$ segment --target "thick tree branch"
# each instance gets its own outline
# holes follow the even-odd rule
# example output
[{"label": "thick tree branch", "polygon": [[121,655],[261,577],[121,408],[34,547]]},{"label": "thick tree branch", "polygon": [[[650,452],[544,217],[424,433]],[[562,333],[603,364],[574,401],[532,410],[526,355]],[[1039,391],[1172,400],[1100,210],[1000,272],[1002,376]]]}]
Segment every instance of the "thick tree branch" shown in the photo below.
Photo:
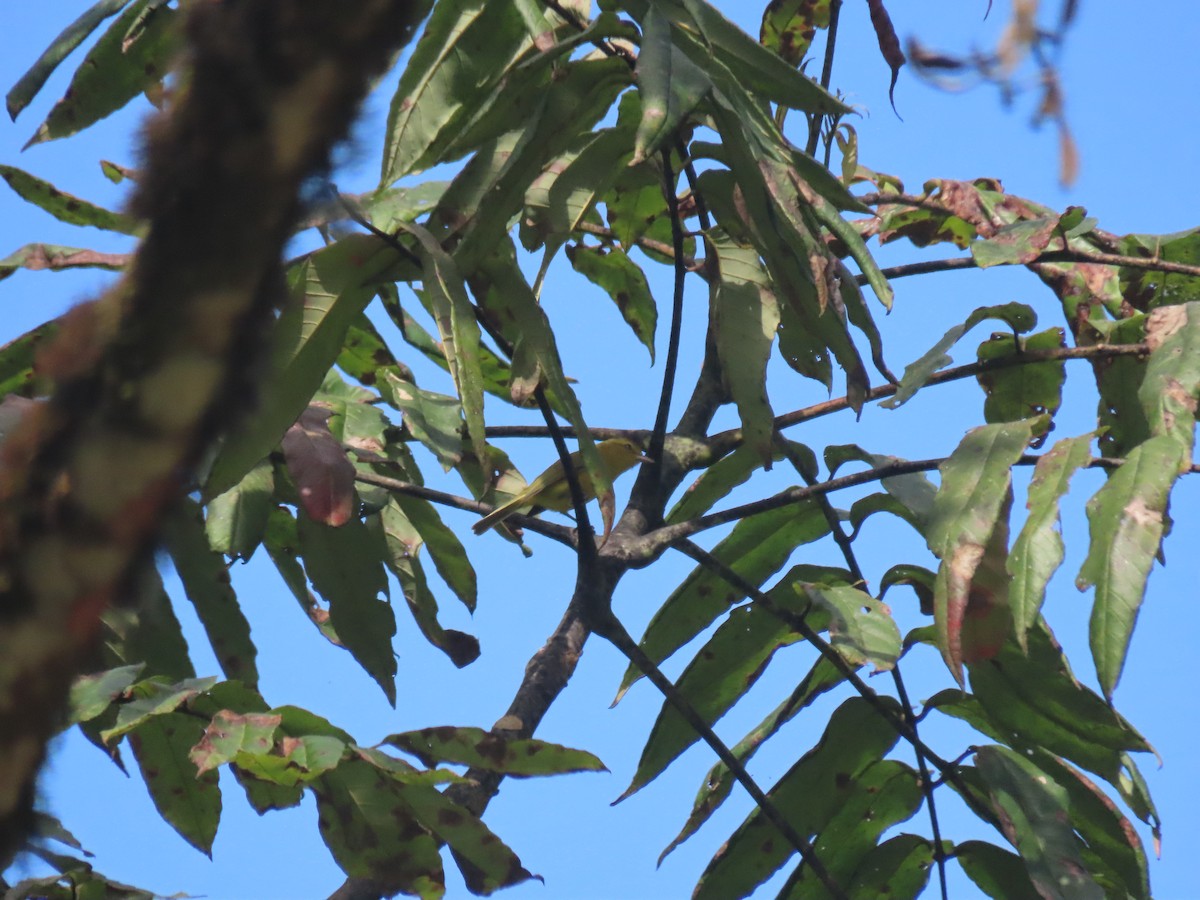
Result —
[{"label": "thick tree branch", "polygon": [[273,3],[191,3],[187,18],[188,68],[168,112],[153,124],[133,211],[147,221],[147,234],[124,278],[97,303],[73,310],[45,359],[56,392],[5,441],[0,469],[0,759],[0,868],[24,842],[44,743],[62,719],[68,683],[89,661],[104,610],[126,597],[142,566],[149,564],[160,521],[189,483],[193,466],[239,406],[284,289],[279,260],[299,212],[298,193],[304,178],[327,165],[330,149],[344,134],[371,81],[411,37],[429,4],[376,0],[342,6],[281,0]]}]

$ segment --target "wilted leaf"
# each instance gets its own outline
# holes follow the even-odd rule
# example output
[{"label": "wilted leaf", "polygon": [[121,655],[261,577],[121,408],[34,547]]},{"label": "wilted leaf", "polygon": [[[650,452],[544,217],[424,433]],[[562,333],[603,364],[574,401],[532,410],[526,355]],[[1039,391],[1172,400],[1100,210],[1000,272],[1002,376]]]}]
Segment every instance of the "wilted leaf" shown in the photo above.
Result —
[{"label": "wilted leaf", "polygon": [[344,525],[357,511],[357,497],[355,491],[355,468],[348,458],[342,444],[330,431],[328,420],[332,411],[310,404],[284,435],[281,444],[288,472],[298,491],[301,507],[312,520],[333,527]]},{"label": "wilted leaf", "polygon": [[[941,652],[957,681],[962,684],[962,662],[991,655],[1008,631],[1006,581],[1002,560],[1007,548],[1007,519],[1012,500],[1011,467],[1025,451],[1031,435],[1032,423],[1024,422],[981,426],[970,431],[941,468],[942,482],[935,499],[927,540],[930,550],[942,560],[935,585],[935,612]],[[1003,623],[992,621],[1000,612],[1005,616]]]},{"label": "wilted leaf", "polygon": [[832,0],[772,0],[764,9],[760,32],[760,44],[777,53],[786,61],[795,66],[799,66],[809,50],[817,29],[829,28]]}]

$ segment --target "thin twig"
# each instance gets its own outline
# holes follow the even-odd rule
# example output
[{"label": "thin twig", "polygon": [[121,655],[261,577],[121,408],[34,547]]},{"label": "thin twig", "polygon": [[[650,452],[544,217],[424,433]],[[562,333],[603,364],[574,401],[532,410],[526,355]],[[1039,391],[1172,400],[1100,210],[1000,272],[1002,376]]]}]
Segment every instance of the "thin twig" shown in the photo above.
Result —
[{"label": "thin twig", "polygon": [[674,260],[674,278],[672,311],[668,344],[661,391],[653,431],[648,448],[652,467],[661,468],[663,448],[673,394],[680,345],[686,272],[683,260],[684,239],[676,192],[676,181],[669,150],[664,150],[661,154],[663,169],[663,187],[671,225]]},{"label": "thin twig", "polygon": [[[841,0],[832,0],[830,7],[830,19],[827,31],[826,43],[820,84],[828,92],[831,82],[832,68],[835,56]],[[809,127],[809,134],[806,149],[807,154],[811,157],[815,156],[820,137],[820,127],[824,117],[820,114],[813,114]]]}]

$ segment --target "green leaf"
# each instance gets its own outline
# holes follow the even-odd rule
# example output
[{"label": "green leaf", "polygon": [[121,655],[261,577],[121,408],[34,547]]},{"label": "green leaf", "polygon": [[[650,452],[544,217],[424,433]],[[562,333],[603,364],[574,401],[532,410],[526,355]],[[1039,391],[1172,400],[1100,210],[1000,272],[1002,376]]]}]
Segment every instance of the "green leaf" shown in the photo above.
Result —
[{"label": "green leaf", "polygon": [[389,186],[403,176],[451,158],[443,152],[516,64],[534,44],[514,4],[470,0],[461,4],[436,4],[403,73],[389,109],[380,185]]},{"label": "green leaf", "polygon": [[1090,874],[1106,888],[1106,895],[1111,895],[1111,884],[1119,883],[1127,896],[1147,900],[1151,897],[1147,858],[1140,840],[1132,825],[1105,793],[1082,773],[1044,752],[1034,753],[1032,760],[1065,790],[1070,800],[1071,825],[1087,845],[1083,855]]},{"label": "green leaf", "polygon": [[46,270],[52,271],[76,268],[97,268],[113,271],[122,270],[129,258],[124,254],[103,253],[87,249],[31,242],[0,261],[0,281],[22,268],[33,271]]},{"label": "green leaf", "polygon": [[[165,77],[178,45],[178,35],[174,22],[176,11],[152,0],[136,0],[106,31],[87,54],[77,69],[65,94],[56,104],[25,147],[75,134],[123,107],[137,95],[157,84]],[[132,38],[129,31],[141,20],[145,25]],[[155,6],[147,17],[147,9],[153,2]]]},{"label": "green leaf", "polygon": [[372,192],[356,196],[354,200],[358,203],[368,220],[381,231],[393,233],[404,223],[410,223],[435,208],[451,182],[445,181],[427,181],[413,186],[380,188]]},{"label": "green leaf", "polygon": [[[1006,598],[987,591],[976,574],[986,574],[988,548],[1000,528],[1007,537],[1007,516],[1011,501],[1011,466],[1021,457],[1032,435],[1032,422],[1021,422],[982,426],[971,430],[941,467],[942,482],[936,496],[926,540],[930,549],[941,561],[935,586],[935,616],[943,658],[958,682],[962,685],[962,663],[989,653],[974,640],[989,608],[1006,605]],[[1000,541],[1002,550],[1008,545]]]},{"label": "green leaf", "polygon": [[691,60],[672,39],[671,20],[652,2],[643,17],[643,33],[635,71],[641,103],[642,116],[636,134],[633,164],[639,163],[676,136],[681,125],[711,90],[712,83],[702,69]]},{"label": "green leaf", "polygon": [[61,62],[90,35],[103,20],[119,12],[130,0],[99,0],[63,30],[10,90],[6,97],[7,112],[14,121],[40,91],[49,77]]},{"label": "green leaf", "polygon": [[1029,488],[1027,504],[1029,514],[1012,548],[1005,568],[1012,577],[1009,594],[1015,632],[1021,649],[1028,649],[1027,633],[1037,622],[1049,579],[1061,564],[1063,557],[1063,543],[1058,528],[1060,499],[1067,492],[1070,479],[1078,469],[1090,460],[1090,445],[1095,436],[1090,434],[1075,438],[1061,440],[1038,460]]},{"label": "green leaf", "polygon": [[279,572],[284,582],[304,612],[327,640],[340,645],[335,629],[330,623],[328,611],[319,607],[315,598],[308,588],[308,580],[298,558],[300,545],[296,520],[286,508],[279,506],[271,510],[264,538],[264,544],[269,556]]},{"label": "green leaf", "polygon": [[1106,483],[1087,503],[1090,537],[1089,551],[1075,581],[1080,590],[1096,586],[1090,626],[1090,644],[1100,683],[1106,696],[1110,698],[1120,676],[1136,619],[1144,595],[1146,582],[1165,531],[1166,507],[1170,489],[1190,459],[1190,447],[1186,450],[1171,436],[1152,437],[1134,449]]},{"label": "green leaf", "polygon": [[802,586],[804,593],[816,608],[828,616],[828,623],[822,625],[822,630],[828,630],[831,645],[854,668],[871,662],[879,672],[893,668],[900,656],[901,640],[900,632],[887,606],[861,590],[848,586],[811,584]]},{"label": "green leaf", "polygon": [[[821,833],[851,801],[859,798],[864,789],[859,787],[859,779],[897,743],[896,731],[865,700],[855,697],[844,702],[831,716],[828,725],[818,744],[802,756],[767,794],[777,808],[785,814],[802,837]],[[791,845],[759,810],[755,810],[724,844],[703,873],[693,896],[696,900],[718,900],[747,896],[795,853]],[[881,698],[894,715],[900,715],[898,704],[890,698]]]},{"label": "green leaf", "polygon": [[1069,824],[1069,799],[1065,791],[1019,754],[1005,748],[991,746],[979,748],[974,759],[989,791],[992,806],[1004,826],[1006,837],[1017,847],[1029,875],[1041,896],[1059,898],[1100,898],[1106,895],[1090,876],[1080,854],[1081,844]]},{"label": "green leaf", "polygon": [[614,186],[604,198],[605,217],[611,230],[627,253],[645,235],[653,223],[666,220],[667,208],[663,190],[663,176],[660,159],[653,157],[637,165],[627,167],[620,172]]},{"label": "green leaf", "polygon": [[780,323],[779,307],[755,250],[738,245],[722,233],[711,231],[705,235],[707,250],[716,259],[717,277],[711,281],[711,300],[718,357],[721,363],[723,380],[737,406],[742,425],[743,443],[758,452],[766,468],[771,468],[774,415],[765,389],[766,367],[775,333]]},{"label": "green leaf", "polygon": [[[747,518],[738,522],[731,533],[714,548],[712,555],[753,585],[760,586],[785,563],[796,547],[816,540],[828,533],[829,525],[818,504],[812,501],[804,501]],[[745,598],[745,594],[708,569],[697,566],[652,617],[639,645],[655,663],[660,663],[706,628],[718,617]],[[632,664],[624,675],[617,699],[642,675]]]},{"label": "green leaf", "polygon": [[[443,628],[438,620],[438,602],[429,587],[418,553],[423,542],[421,535],[405,511],[408,504],[401,504],[402,494],[393,494],[379,514],[387,550],[385,564],[398,580],[415,622],[432,645],[444,651],[457,666],[462,667],[478,658],[480,650],[478,640],[471,636],[455,630]],[[474,573],[464,555],[462,559],[470,573],[473,587]],[[407,498],[419,505],[426,502],[413,498]]]},{"label": "green leaf", "polygon": [[[1117,356],[1093,367],[1100,396],[1098,401],[1099,449],[1102,456],[1123,458],[1150,436],[1150,429],[1139,391],[1147,366],[1145,361],[1133,356]],[[1139,343],[1145,340],[1147,317],[1139,314],[1112,324],[1103,339],[1112,343]]]},{"label": "green leaf", "polygon": [[143,721],[129,735],[130,744],[154,804],[160,815],[189,843],[210,857],[221,814],[221,796],[216,772],[199,772],[188,756],[189,751],[204,735],[204,724],[200,719],[183,713],[171,712]]},{"label": "green leaf", "polygon": [[[881,482],[885,489],[909,511],[908,521],[920,524],[918,529],[924,534],[932,517],[936,489],[923,472],[915,472],[884,478]],[[828,445],[823,454],[832,479],[845,462],[852,460],[862,461],[876,468],[903,461],[898,457],[870,453],[857,445]]]},{"label": "green leaf", "polygon": [[1117,785],[1125,767],[1126,752],[1150,752],[1150,746],[1136,730],[1096,694],[1075,680],[1059,647],[1042,628],[1029,632],[1028,652],[1022,652],[1010,643],[995,660],[971,667],[971,685],[984,711],[999,730],[997,739],[1009,743],[1016,741],[1015,749],[1040,748],[1063,757]]},{"label": "green leaf", "polygon": [[256,663],[257,650],[250,636],[250,628],[231,585],[229,573],[221,556],[210,548],[204,529],[199,505],[190,499],[184,499],[175,515],[169,518],[165,531],[165,540],[177,573],[188,597],[197,612],[219,664],[227,678],[239,680],[251,687],[256,686],[258,679]]},{"label": "green leaf", "polygon": [[934,846],[930,840],[922,836],[907,833],[897,835],[871,848],[862,857],[852,879],[848,883],[849,896],[882,900],[915,900],[923,891],[934,868]]},{"label": "green leaf", "polygon": [[527,189],[520,233],[523,246],[531,252],[545,245],[546,249],[539,273],[539,283],[555,253],[587,217],[594,216],[595,204],[616,182],[630,153],[631,134],[629,129],[618,119],[618,126],[583,135],[577,143],[549,164]]},{"label": "green leaf", "polygon": [[[711,75],[712,62],[717,62],[738,74],[748,87],[762,98],[804,112],[837,115],[850,112],[849,108],[807,77],[760,44],[723,15],[718,9],[703,0],[683,0],[677,2],[659,0],[654,5],[660,7],[677,26],[677,34],[698,35],[690,40],[678,40],[679,44],[697,65]],[[628,8],[636,17],[645,4],[629,2]]]},{"label": "green leaf", "polygon": [[[1166,272],[1150,268],[1119,267],[1119,295],[1137,310],[1148,311],[1162,306],[1198,301],[1200,297],[1195,278],[1187,274]],[[1195,266],[1200,264],[1200,228],[1165,235],[1130,234],[1119,240],[1117,253],[1125,255]]]},{"label": "green leaf", "polygon": [[420,824],[449,846],[470,891],[477,895],[488,895],[499,889],[533,879],[533,875],[524,868],[516,854],[495,835],[483,822],[464,807],[457,805],[432,786],[407,783],[398,783],[398,795]]},{"label": "green leaf", "polygon": [[69,703],[71,723],[77,723],[93,719],[105,711],[115,699],[137,680],[145,667],[144,663],[118,667],[92,675],[79,677],[71,686]]},{"label": "green leaf", "polygon": [[[1065,360],[1050,360],[1036,363],[1029,362],[979,373],[976,378],[987,396],[984,405],[985,422],[992,423],[1027,419],[1046,414],[1054,417],[1062,402],[1062,387],[1066,379]],[[980,362],[1014,358],[1031,351],[1054,350],[1066,346],[1063,329],[1057,327],[1020,339],[1010,334],[994,334],[979,346],[977,356]]]},{"label": "green leaf", "polygon": [[186,702],[211,688],[218,680],[214,677],[189,679],[172,684],[165,683],[162,679],[153,678],[134,685],[132,692],[136,699],[121,706],[115,724],[101,733],[101,738],[107,743],[141,726],[154,718],[170,714]]},{"label": "green leaf", "polygon": [[58,334],[60,327],[58,320],[51,320],[0,347],[0,398],[14,393],[26,397],[38,391],[38,382],[34,364],[39,350]]},{"label": "green leaf", "polygon": [[620,248],[589,247],[581,244],[570,244],[565,252],[575,270],[606,291],[616,304],[623,318],[649,352],[652,365],[654,361],[657,309],[644,272],[629,256],[625,250]]},{"label": "green leaf", "polygon": [[1036,324],[1037,318],[1032,308],[1025,304],[1014,302],[995,306],[976,308],[963,324],[954,326],[924,355],[906,367],[895,395],[881,403],[883,407],[893,409],[902,405],[922,387],[935,372],[954,361],[946,353],[966,332],[985,319],[999,319],[1006,322],[1017,332],[1029,332]]},{"label": "green leaf", "polygon": [[475,312],[454,259],[445,252],[427,229],[414,225],[402,225],[403,230],[417,238],[422,264],[422,279],[424,295],[434,316],[441,339],[442,348],[461,403],[469,439],[478,459],[487,458],[483,414],[483,387],[480,360],[474,349],[481,345],[481,332],[475,317]]},{"label": "green leaf", "polygon": [[211,548],[232,558],[249,559],[261,541],[274,503],[274,475],[271,463],[265,459],[254,466],[238,484],[211,500],[206,507],[205,531]]},{"label": "green leaf", "polygon": [[924,615],[932,616],[934,609],[934,587],[937,575],[926,568],[909,564],[897,564],[889,569],[880,579],[879,597],[880,601],[891,587],[897,585],[906,585],[911,587],[918,598],[920,611]]},{"label": "green leaf", "polygon": [[[799,639],[779,617],[754,603],[731,609],[725,620],[689,663],[676,682],[676,688],[705,722],[712,726],[755,684],[778,649]],[[619,799],[626,799],[659,776],[672,762],[700,737],[670,701],[664,700],[643,750],[631,783]],[[810,605],[808,598],[798,593],[789,580],[771,591],[770,596],[776,607],[802,617]]]},{"label": "green leaf", "polygon": [[472,282],[472,289],[486,311],[507,325],[517,335],[513,352],[513,399],[519,403],[531,396],[537,386],[542,384],[562,406],[578,437],[579,450],[601,507],[605,535],[609,530],[616,509],[610,477],[597,452],[582,413],[580,405],[564,373],[553,330],[545,314],[516,263],[515,253],[510,242],[504,250],[496,254],[483,265],[477,279]]},{"label": "green leaf", "polygon": [[477,577],[464,548],[456,533],[443,522],[434,505],[428,501],[402,494],[395,494],[392,498],[421,537],[438,573],[468,610],[474,612],[477,600]]},{"label": "green leaf", "polygon": [[830,26],[831,0],[772,0],[764,9],[760,33],[760,44],[773,51],[793,66],[799,66],[809,50],[817,28],[824,29]]},{"label": "green leaf", "polygon": [[742,443],[731,453],[705,468],[667,515],[666,524],[671,525],[690,520],[707,512],[714,504],[727,495],[737,486],[745,483],[753,473],[763,466],[763,462],[758,453]]},{"label": "green leaf", "polygon": [[[854,791],[849,792],[842,807],[820,831],[813,845],[816,856],[823,862],[832,878],[841,885],[852,880],[878,846],[877,842],[881,833],[896,824],[908,819],[917,811],[923,798],[918,773],[906,765],[894,760],[882,760],[869,766],[854,778]],[[807,866],[802,865],[790,881],[791,889],[781,895],[796,900],[812,896],[815,890],[822,896],[825,892]]]},{"label": "green leaf", "polygon": [[445,878],[437,841],[417,822],[409,805],[401,798],[401,783],[362,759],[350,758],[317,779],[312,786],[317,800],[318,822],[321,835],[338,865],[349,876],[375,882],[381,891],[409,893],[424,898],[441,898],[445,891]]},{"label": "green leaf", "polygon": [[1039,894],[1019,856],[992,844],[980,841],[971,840],[958,843],[954,856],[975,885],[993,900],[1008,900],[1015,897],[1033,897]]},{"label": "green leaf", "polygon": [[355,233],[307,257],[289,272],[291,295],[287,306],[275,323],[271,339],[271,357],[259,388],[260,402],[255,414],[222,445],[205,484],[204,497],[211,498],[235,486],[256,463],[269,453],[304,410],[339,355],[348,328],[354,323],[372,296],[370,283],[396,261],[396,251],[375,235]]},{"label": "green leaf", "polygon": [[521,777],[588,771],[607,771],[602,762],[592,754],[539,740],[525,739],[512,739],[478,728],[454,727],[445,726],[389,735],[382,742],[414,755],[425,765],[431,768],[440,762],[455,763]]},{"label": "green leaf", "polygon": [[146,575],[146,582],[139,594],[136,607],[111,606],[102,614],[104,663],[110,667],[146,663],[146,676],[159,675],[175,682],[195,677],[195,671],[189,658],[188,647],[172,605],[158,574]]},{"label": "green leaf", "polygon": [[[529,185],[549,162],[575,145],[582,135],[590,133],[633,77],[623,60],[611,58],[573,60],[557,66],[551,79],[549,72],[540,73],[539,80],[521,87],[518,98],[497,107],[503,133],[487,142],[463,168],[430,220],[447,225],[462,235],[454,254],[460,270],[470,278],[482,261],[503,250],[511,218],[521,210]],[[511,105],[519,102],[532,103],[532,107],[524,116]],[[513,122],[524,123],[512,131]]]},{"label": "green leaf", "polygon": [[17,195],[27,202],[37,206],[64,223],[81,226],[90,226],[127,235],[137,234],[140,229],[138,221],[129,216],[113,212],[61,191],[48,182],[12,166],[0,165],[0,176]]},{"label": "green leaf", "polygon": [[[796,715],[825,693],[843,681],[843,675],[825,657],[820,657],[790,696],[777,706],[762,722],[730,750],[744,765],[763,743]],[[718,762],[709,772],[703,781],[695,799],[692,812],[681,831],[659,857],[659,864],[672,851],[696,832],[729,795],[736,782],[724,763]]]},{"label": "green leaf", "polygon": [[397,666],[391,642],[396,630],[394,613],[388,601],[379,599],[380,594],[387,595],[387,580],[382,561],[385,554],[382,540],[360,520],[354,519],[337,529],[317,523],[302,514],[298,520],[299,543],[307,574],[314,587],[329,604],[329,619],[340,641],[381,688],[394,707],[396,699],[395,678]]}]

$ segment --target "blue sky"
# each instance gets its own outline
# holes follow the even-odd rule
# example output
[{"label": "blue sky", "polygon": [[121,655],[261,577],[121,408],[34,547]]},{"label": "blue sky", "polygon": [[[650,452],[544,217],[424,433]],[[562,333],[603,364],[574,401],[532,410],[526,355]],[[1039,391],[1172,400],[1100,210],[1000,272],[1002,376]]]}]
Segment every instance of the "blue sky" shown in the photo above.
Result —
[{"label": "blue sky", "polygon": [[[895,95],[901,121],[887,103],[888,72],[875,47],[863,3],[846,3],[834,82],[865,115],[856,121],[863,164],[901,176],[912,190],[928,178],[999,177],[1008,190],[1057,208],[1084,204],[1107,231],[1167,233],[1198,225],[1189,175],[1200,169],[1195,80],[1182,77],[1200,32],[1190,3],[1147,4],[1131,19],[1128,4],[1084,2],[1062,58],[1067,111],[1082,158],[1081,178],[1067,191],[1058,185],[1054,130],[1030,131],[1031,93],[1005,112],[994,89],[947,95],[903,72]],[[705,747],[694,747],[656,782],[615,808],[608,807],[628,783],[660,701],[644,682],[609,710],[625,662],[610,648],[592,640],[573,682],[540,729],[538,737],[593,751],[612,773],[506,782],[485,818],[545,881],[509,891],[512,898],[686,897],[706,862],[750,808],[737,793],[702,831],[655,870],[655,859],[683,822],[700,781],[713,761]],[[472,619],[442,590],[445,624],[480,635],[484,656],[461,672],[427,646],[399,609],[399,702],[395,711],[349,657],[317,638],[264,558],[234,570],[239,593],[261,651],[262,690],[270,703],[307,705],[369,744],[395,731],[440,724],[489,725],[503,713],[529,659],[556,624],[574,579],[572,560],[558,546],[537,543],[529,561],[493,536],[465,538],[482,584],[479,609]],[[233,779],[223,780],[225,807],[212,862],[188,846],[156,815],[136,774],[128,780],[90,745],[68,734],[57,745],[41,789],[47,804],[94,854],[101,872],[167,894],[179,891],[216,899],[325,896],[342,881],[317,833],[313,804],[260,819],[247,808]],[[1191,544],[1200,522],[1200,488],[1188,481],[1176,490],[1166,568],[1155,569],[1116,705],[1161,752],[1166,765],[1142,761],[1165,824],[1164,858],[1150,865],[1156,897],[1185,899],[1200,890],[1190,852],[1200,788],[1193,761],[1200,716],[1191,664],[1200,618],[1194,598],[1198,570]],[[558,272],[553,272],[543,295],[567,366],[593,425],[649,427],[659,375],[608,301]],[[1060,322],[1053,296],[1025,271],[988,271],[898,281],[895,311],[881,322],[891,366],[898,370],[979,305],[1019,300],[1036,306],[1045,326]],[[143,102],[77,138],[18,151],[67,84],[77,54],[17,122],[0,128],[0,162],[20,166],[92,201],[117,207],[123,194],[99,174],[99,158],[136,166],[133,135],[149,104]],[[815,447],[846,442],[910,457],[946,455],[979,416],[980,392],[964,383],[920,395],[899,411],[868,408],[859,423],[837,416],[788,434]],[[1100,483],[1087,472],[1074,483],[1063,525],[1069,555],[1047,601],[1047,613],[1083,681],[1095,684],[1085,639],[1089,599],[1070,584],[1087,542],[1081,503]],[[102,288],[102,273],[20,273],[0,284],[0,340],[7,340]],[[985,2],[890,3],[898,31],[945,49],[989,48],[1009,9],[1001,2],[984,22]],[[85,3],[14,4],[1,42],[0,83],[6,90]],[[60,224],[10,195],[0,194],[0,257],[32,239],[112,251],[125,248],[115,236]],[[733,743],[807,670],[811,657],[797,646],[782,654],[749,696],[720,723],[719,733]],[[634,634],[691,566],[670,555],[650,571],[630,573],[617,594],[616,609]],[[815,704],[756,758],[754,773],[767,786],[815,739],[840,696]],[[385,98],[376,96],[335,177],[343,190],[366,188],[374,181]],[[925,554],[919,539],[873,523],[858,544],[870,580],[896,561]],[[697,369],[705,292],[698,282],[690,287],[680,379],[684,386]],[[772,368],[769,386],[778,412],[824,399],[813,383]],[[923,698],[952,683],[940,661],[930,654],[905,661],[913,696]],[[1088,371],[1069,370],[1067,404],[1080,397],[1084,414],[1060,418],[1057,437],[1089,431]],[[179,607],[200,673],[218,672],[185,600]],[[507,448],[528,475],[551,461],[548,447],[514,441]],[[990,836],[981,826],[951,812],[942,827],[955,839]],[[717,5],[755,32],[758,6],[725,1]],[[947,726],[929,738],[952,757],[969,738]],[[431,389],[449,390],[441,375],[417,360],[407,360]],[[796,561],[835,561],[831,543],[805,548]],[[488,409],[490,422],[532,421],[497,403]],[[904,628],[917,623],[905,598],[888,596]],[[915,256],[891,244],[878,254],[886,266]],[[465,533],[472,517],[447,512],[445,520]],[[953,897],[974,897],[974,889],[958,876]],[[467,895],[452,870],[449,897]],[[670,293],[661,275],[653,284],[661,303]],[[963,362],[973,354],[969,338],[954,355]],[[679,654],[666,668],[677,675],[686,654]]]}]

